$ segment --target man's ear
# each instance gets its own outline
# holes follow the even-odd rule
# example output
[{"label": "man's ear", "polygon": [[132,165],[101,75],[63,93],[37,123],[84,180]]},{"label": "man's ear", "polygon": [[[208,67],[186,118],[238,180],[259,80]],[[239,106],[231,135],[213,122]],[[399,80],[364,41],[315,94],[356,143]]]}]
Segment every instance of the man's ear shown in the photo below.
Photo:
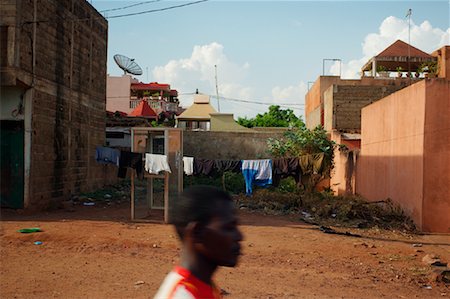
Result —
[{"label": "man's ear", "polygon": [[195,221],[188,223],[186,227],[185,228],[185,235],[187,239],[188,237],[193,244],[198,243],[203,243],[204,229],[204,225],[199,222]]}]

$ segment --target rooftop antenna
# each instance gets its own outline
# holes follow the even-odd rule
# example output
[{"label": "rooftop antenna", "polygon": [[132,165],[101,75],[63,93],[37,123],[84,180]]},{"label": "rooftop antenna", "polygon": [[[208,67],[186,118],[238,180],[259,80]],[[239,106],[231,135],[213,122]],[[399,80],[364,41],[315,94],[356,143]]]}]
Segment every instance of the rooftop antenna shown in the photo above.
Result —
[{"label": "rooftop antenna", "polygon": [[410,60],[410,26],[411,21],[412,9],[410,8],[405,16],[408,17],[408,68],[409,84],[411,84],[411,77]]},{"label": "rooftop antenna", "polygon": [[134,75],[141,75],[144,73],[143,72],[140,66],[133,59],[123,55],[117,54],[113,57],[117,65],[124,71],[124,76],[128,73]]},{"label": "rooftop antenna", "polygon": [[218,108],[218,112],[220,112],[220,108],[219,95],[218,85],[217,72],[217,65],[214,65],[215,69],[215,76],[216,90],[217,102]]}]

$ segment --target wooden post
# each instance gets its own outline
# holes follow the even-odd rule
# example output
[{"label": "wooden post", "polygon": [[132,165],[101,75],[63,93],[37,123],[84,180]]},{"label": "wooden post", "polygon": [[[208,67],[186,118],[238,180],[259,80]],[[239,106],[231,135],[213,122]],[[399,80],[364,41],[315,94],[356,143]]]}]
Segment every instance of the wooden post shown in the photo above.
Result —
[{"label": "wooden post", "polygon": [[131,220],[134,221],[135,217],[135,205],[134,207],[135,201],[135,197],[134,190],[135,192],[134,179],[134,169],[132,169],[131,172]]},{"label": "wooden post", "polygon": [[169,173],[167,172],[165,172],[164,183],[164,221],[166,224],[169,223],[169,200]]},{"label": "wooden post", "polygon": [[226,191],[225,178],[225,172],[223,172],[222,177],[222,182],[223,190]]}]

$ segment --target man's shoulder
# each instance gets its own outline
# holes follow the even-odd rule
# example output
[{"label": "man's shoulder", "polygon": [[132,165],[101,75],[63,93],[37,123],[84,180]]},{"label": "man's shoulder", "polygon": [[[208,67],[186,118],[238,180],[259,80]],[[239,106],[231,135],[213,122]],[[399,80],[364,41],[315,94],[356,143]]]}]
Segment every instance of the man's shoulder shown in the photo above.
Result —
[{"label": "man's shoulder", "polygon": [[182,275],[178,271],[174,270],[167,275],[154,298],[155,299],[195,299],[194,293],[196,288],[189,280],[187,277]]},{"label": "man's shoulder", "polygon": [[171,272],[167,275],[154,299],[185,299],[208,298],[220,298],[219,293],[212,287],[207,285],[196,278],[190,272],[185,269],[180,268],[176,268]]}]

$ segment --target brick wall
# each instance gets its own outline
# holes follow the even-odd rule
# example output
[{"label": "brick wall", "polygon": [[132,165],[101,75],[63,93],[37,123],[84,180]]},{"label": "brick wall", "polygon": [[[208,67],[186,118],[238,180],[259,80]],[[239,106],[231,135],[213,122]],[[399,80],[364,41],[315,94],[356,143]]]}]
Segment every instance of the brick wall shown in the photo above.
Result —
[{"label": "brick wall", "polygon": [[[27,89],[33,89],[31,121],[31,143],[29,185],[29,198],[24,200],[27,208],[43,208],[53,201],[59,201],[75,193],[92,190],[114,181],[116,172],[113,166],[98,165],[94,160],[95,147],[105,144],[105,101],[106,95],[107,21],[85,0],[24,0],[20,1],[0,0],[2,7],[2,25],[14,30],[8,36],[9,41],[14,36],[15,42],[14,47],[8,47],[8,55],[13,56],[14,63],[10,64],[7,69],[2,69],[2,74],[6,74],[7,82],[2,80],[3,85],[18,82]],[[33,51],[35,56],[34,81],[33,77]],[[36,2],[38,15],[34,16]],[[39,23],[31,23],[35,18]],[[4,12],[3,5],[8,8]]]},{"label": "brick wall", "polygon": [[267,138],[279,138],[283,136],[283,132],[278,131],[274,132],[227,132],[194,131],[183,131],[183,151],[185,156],[190,156],[209,159],[256,159],[267,158],[269,157],[267,143]]},{"label": "brick wall", "polygon": [[331,85],[324,94],[325,97],[324,102],[324,118],[325,122],[324,127],[328,130],[355,131],[360,131],[361,127],[361,109],[366,106],[389,95],[390,94],[404,87],[396,85],[384,86],[367,86],[363,85],[357,86]]}]

